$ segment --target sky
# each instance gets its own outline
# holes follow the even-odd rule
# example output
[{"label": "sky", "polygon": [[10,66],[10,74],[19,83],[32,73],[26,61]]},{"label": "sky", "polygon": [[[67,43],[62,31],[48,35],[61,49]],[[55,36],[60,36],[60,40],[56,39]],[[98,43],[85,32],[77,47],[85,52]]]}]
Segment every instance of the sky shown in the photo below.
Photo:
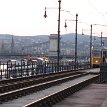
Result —
[{"label": "sky", "polygon": [[[58,30],[58,0],[0,0],[0,34],[10,34],[22,36],[28,36],[41,35],[45,35],[56,34]],[[81,34],[83,30],[84,34],[90,34],[90,26],[92,23],[93,27],[93,34],[100,36],[101,32],[103,32],[103,36],[107,36],[107,26],[101,26],[103,25],[107,25],[107,0],[61,0],[61,19],[60,30],[61,34],[71,33],[75,33],[75,26],[76,20],[75,22],[76,14],[78,14],[78,25],[77,30],[79,34]],[[45,7],[47,8],[46,12],[48,17],[46,18],[44,18]],[[67,25],[68,27],[66,29],[64,28],[65,20],[67,20]],[[93,25],[95,24],[100,24],[98,25]]]}]

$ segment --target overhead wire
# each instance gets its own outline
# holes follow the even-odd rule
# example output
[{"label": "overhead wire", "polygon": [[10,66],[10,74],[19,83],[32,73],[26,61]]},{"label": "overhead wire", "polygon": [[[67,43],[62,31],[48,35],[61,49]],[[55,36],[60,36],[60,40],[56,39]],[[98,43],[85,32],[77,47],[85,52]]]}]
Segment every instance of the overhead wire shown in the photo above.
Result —
[{"label": "overhead wire", "polygon": [[107,23],[107,22],[103,13],[96,8],[90,0],[88,0],[88,2],[90,5],[91,6],[102,16],[105,23]]}]

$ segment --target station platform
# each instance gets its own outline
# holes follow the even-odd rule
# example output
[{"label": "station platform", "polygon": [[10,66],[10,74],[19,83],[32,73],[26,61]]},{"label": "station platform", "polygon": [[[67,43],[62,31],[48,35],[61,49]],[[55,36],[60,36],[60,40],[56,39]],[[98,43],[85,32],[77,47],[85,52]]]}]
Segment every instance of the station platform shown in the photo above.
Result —
[{"label": "station platform", "polygon": [[91,69],[81,70],[79,70],[79,72],[83,72],[92,73],[100,73],[100,68],[95,68]]},{"label": "station platform", "polygon": [[73,94],[66,98],[62,101],[61,102],[56,104],[57,105],[51,106],[54,107],[107,107],[107,84],[90,84],[90,85]]}]

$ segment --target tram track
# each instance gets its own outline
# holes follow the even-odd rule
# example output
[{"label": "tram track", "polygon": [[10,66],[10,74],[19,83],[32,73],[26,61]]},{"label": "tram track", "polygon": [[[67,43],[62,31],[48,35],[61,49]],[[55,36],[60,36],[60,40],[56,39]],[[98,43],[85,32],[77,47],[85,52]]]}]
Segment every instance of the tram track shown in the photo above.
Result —
[{"label": "tram track", "polygon": [[[22,89],[16,91],[15,93],[15,90],[13,94],[13,92],[8,92],[9,96],[5,95],[8,93],[4,93],[6,94],[2,96],[1,95],[0,100],[2,103],[0,106],[1,107],[5,107],[3,106],[8,107],[49,107],[54,104],[60,101],[69,95],[77,91],[86,86],[94,81],[94,82],[98,80],[99,75],[86,73],[82,73],[84,74],[76,74],[74,77],[73,75],[68,77],[64,77],[62,80],[62,78],[55,80],[46,82],[46,83],[39,84],[31,87],[25,88],[24,90]],[[8,101],[9,102],[4,102],[4,101]],[[25,96],[22,95],[27,95]],[[16,99],[13,98],[18,98]]]},{"label": "tram track", "polygon": [[74,75],[81,72],[60,72],[58,73],[49,74],[45,75],[47,74],[43,75],[39,75],[31,77],[21,78],[14,79],[2,81],[0,81],[1,82],[0,87],[0,93],[2,93],[14,90],[26,87],[37,84],[52,80],[64,77],[71,75]]},{"label": "tram track", "polygon": [[69,75],[71,74],[66,74],[66,76],[62,75],[63,76],[59,78],[55,78],[54,76],[53,80],[50,76],[51,79],[47,80],[49,81],[44,81],[43,83],[43,81],[40,83],[28,86],[23,88],[17,89],[11,91],[5,92],[0,94],[0,103],[2,103],[6,101],[11,100],[16,98],[21,97],[25,95],[27,95],[31,93],[39,91],[50,87],[55,85],[60,84],[67,81],[72,80],[72,79],[80,77],[89,74],[87,73],[75,73],[77,74]]},{"label": "tram track", "polygon": [[[53,75],[66,73],[66,71],[64,71],[63,72],[59,72],[51,73],[43,74],[39,74],[31,76],[21,77],[9,79],[2,80],[0,81],[0,85],[5,84],[16,82],[27,80],[29,80],[35,78],[39,78],[44,76],[45,77]],[[69,71],[67,71],[67,72],[71,72]]]},{"label": "tram track", "polygon": [[39,99],[35,101],[30,103],[20,107],[52,107],[52,105],[57,104],[55,103],[59,102],[70,95],[84,87],[85,87],[94,81],[98,79],[98,75],[96,76],[94,76],[87,79],[78,83],[73,84],[75,85],[68,86],[65,88],[59,90],[50,94]]}]

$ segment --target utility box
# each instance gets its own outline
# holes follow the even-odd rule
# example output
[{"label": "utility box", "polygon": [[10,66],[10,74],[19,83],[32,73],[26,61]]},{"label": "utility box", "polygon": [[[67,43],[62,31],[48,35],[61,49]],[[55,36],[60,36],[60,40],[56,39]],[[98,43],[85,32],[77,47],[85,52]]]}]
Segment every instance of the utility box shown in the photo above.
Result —
[{"label": "utility box", "polygon": [[107,63],[104,63],[100,64],[100,82],[103,83],[107,83]]}]

